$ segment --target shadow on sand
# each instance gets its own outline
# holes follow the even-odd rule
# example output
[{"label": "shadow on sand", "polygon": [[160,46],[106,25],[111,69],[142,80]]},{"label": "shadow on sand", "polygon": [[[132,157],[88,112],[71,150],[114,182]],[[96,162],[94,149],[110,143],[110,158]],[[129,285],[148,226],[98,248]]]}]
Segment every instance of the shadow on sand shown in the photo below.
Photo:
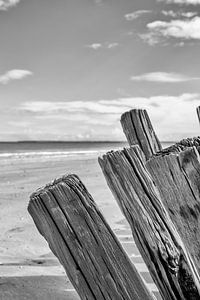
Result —
[{"label": "shadow on sand", "polygon": [[5,300],[39,300],[43,299],[53,300],[59,299],[60,300],[81,300],[77,294],[73,289],[72,285],[68,280],[66,276],[27,276],[25,277],[0,277],[0,299]]}]

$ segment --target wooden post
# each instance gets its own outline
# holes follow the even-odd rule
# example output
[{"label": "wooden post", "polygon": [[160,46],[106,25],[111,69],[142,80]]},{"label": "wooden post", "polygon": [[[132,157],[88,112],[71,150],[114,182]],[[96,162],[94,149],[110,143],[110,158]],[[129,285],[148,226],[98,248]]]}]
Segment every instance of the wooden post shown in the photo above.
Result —
[{"label": "wooden post", "polygon": [[[152,178],[160,192],[161,199],[188,250],[191,255],[200,276],[200,204],[200,198],[199,194],[200,186],[200,165],[198,152],[194,149],[197,149],[200,153],[200,137],[184,139],[177,143],[165,149],[157,151],[153,156],[146,155],[147,161],[145,165],[152,177]],[[126,128],[127,136],[135,136],[135,132],[143,132],[143,127],[142,122],[134,122],[134,126],[131,122],[126,122]],[[143,143],[138,143],[143,151],[149,148],[149,142],[141,137],[143,139]],[[200,107],[197,107],[197,113],[200,121]],[[130,115],[130,112],[126,112],[125,115]],[[122,125],[123,127],[124,120],[123,119]],[[134,145],[135,141],[132,142]]]},{"label": "wooden post", "polygon": [[194,138],[189,138],[183,139],[180,141],[164,149],[163,149],[155,154],[154,156],[163,156],[172,153],[179,153],[187,149],[192,147],[196,147],[199,152],[200,150],[200,137],[192,137]]},{"label": "wooden post", "polygon": [[170,153],[169,148],[167,155],[161,152],[160,155],[151,158],[146,162],[146,166],[150,173],[160,193],[164,205],[168,211],[171,219],[178,231],[186,247],[190,253],[197,268],[200,276],[200,193],[199,195],[200,187],[200,159],[199,154],[196,148],[192,147],[193,148],[188,148],[178,153]]},{"label": "wooden post", "polygon": [[200,106],[198,107],[197,107],[196,111],[197,109],[197,114],[199,122],[200,122]]},{"label": "wooden post", "polygon": [[129,145],[134,145],[138,144],[144,153],[147,160],[150,157],[154,154],[162,149],[161,144],[156,135],[146,110],[138,109],[134,109],[132,110],[124,113],[121,117],[121,124],[124,132],[127,138]]},{"label": "wooden post", "polygon": [[101,158],[99,158],[99,162],[108,184],[116,199],[122,211],[130,224],[135,242],[162,296],[166,300],[181,300],[200,299],[200,280],[192,259],[185,247],[163,204],[159,193],[150,175],[145,166],[145,159],[142,157],[140,148],[137,146],[127,149],[108,153]]},{"label": "wooden post", "polygon": [[153,299],[140,276],[102,215],[91,196],[76,175],[69,175],[57,180],[31,195],[31,199],[28,206],[28,210],[32,217],[39,231],[47,241],[52,251],[58,258],[79,295],[81,299],[86,300],[148,300]]}]

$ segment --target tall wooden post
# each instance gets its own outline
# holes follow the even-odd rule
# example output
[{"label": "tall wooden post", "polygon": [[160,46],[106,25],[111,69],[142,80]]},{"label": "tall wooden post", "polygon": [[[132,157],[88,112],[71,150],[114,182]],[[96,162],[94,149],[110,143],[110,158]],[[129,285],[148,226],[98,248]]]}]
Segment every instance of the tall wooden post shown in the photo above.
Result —
[{"label": "tall wooden post", "polygon": [[132,110],[124,113],[121,117],[121,124],[124,132],[127,138],[129,145],[134,145],[138,144],[143,152],[146,158],[147,159],[157,152],[161,150],[162,149],[161,144],[157,137],[150,120],[146,110],[138,109],[134,109]]},{"label": "tall wooden post", "polygon": [[190,253],[197,268],[200,276],[200,193],[199,195],[200,187],[200,159],[198,151],[195,147],[190,147],[178,153],[176,153],[168,151],[167,155],[161,152],[160,155],[152,157],[146,162],[146,166],[151,175],[154,182],[159,190],[164,206],[168,211],[171,219],[178,231],[186,247]]},{"label": "tall wooden post", "polygon": [[79,295],[82,300],[153,300],[152,296],[146,287],[143,281],[104,218],[90,195],[81,181],[74,175],[69,175],[61,178],[41,189],[32,195],[28,206],[28,210],[32,217],[39,231],[47,241],[52,251],[58,258]]},{"label": "tall wooden post", "polygon": [[197,114],[199,122],[200,122],[200,106],[198,107],[197,107],[196,111],[197,109]]},{"label": "tall wooden post", "polygon": [[178,300],[183,299],[187,300],[200,299],[200,281],[199,276],[192,259],[185,247],[162,202],[160,194],[145,165],[145,159],[142,157],[140,148],[137,145],[128,149],[108,153],[98,160],[108,184],[131,227],[134,239],[139,250],[164,300]]}]

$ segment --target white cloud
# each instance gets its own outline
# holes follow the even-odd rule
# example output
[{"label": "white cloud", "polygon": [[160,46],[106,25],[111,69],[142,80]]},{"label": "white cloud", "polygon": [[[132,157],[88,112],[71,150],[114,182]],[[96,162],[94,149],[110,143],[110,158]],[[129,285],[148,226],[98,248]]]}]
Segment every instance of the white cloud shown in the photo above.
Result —
[{"label": "white cloud", "polygon": [[184,75],[175,73],[157,72],[153,72],[151,73],[147,73],[140,75],[136,76],[132,76],[131,79],[133,81],[146,81],[153,82],[168,83],[172,83],[185,82],[195,80],[200,80],[200,77],[191,77]]},{"label": "white cloud", "polygon": [[100,43],[92,43],[94,44],[87,45],[87,47],[92,49],[97,50],[101,48],[102,48],[102,44]]},{"label": "white cloud", "polygon": [[120,45],[117,43],[111,43],[107,45],[107,48],[110,49],[114,48]]},{"label": "white cloud", "polygon": [[167,11],[163,10],[162,13],[163,15],[173,17],[177,17],[177,12],[171,11],[173,10]]},{"label": "white cloud", "polygon": [[143,41],[147,43],[151,46],[153,46],[159,43],[160,42],[160,38],[156,33],[152,32],[148,32],[146,33],[138,34],[138,35]]},{"label": "white cloud", "polygon": [[141,16],[145,14],[151,13],[153,11],[149,10],[139,10],[135,11],[131,13],[125,14],[125,16],[124,16],[127,21],[131,21],[136,19]]},{"label": "white cloud", "polygon": [[182,12],[181,15],[182,17],[191,18],[198,15],[198,12]]},{"label": "white cloud", "polygon": [[176,44],[175,43],[175,47],[183,47],[185,44],[186,43],[182,41]]},{"label": "white cloud", "polygon": [[15,6],[21,1],[19,0],[0,0],[0,10],[6,11],[7,10],[11,7]]},{"label": "white cloud", "polygon": [[8,71],[4,74],[0,76],[0,83],[2,84],[6,84],[13,80],[17,80],[22,79],[33,74],[31,71],[18,69],[13,69]]},{"label": "white cloud", "polygon": [[171,37],[187,39],[200,39],[200,17],[194,17],[193,19],[187,20],[173,20],[169,22],[161,21],[155,21],[147,25],[148,29],[149,29],[162,35],[166,37]]},{"label": "white cloud", "polygon": [[[46,133],[50,139],[49,132],[54,136],[59,135],[65,139],[77,140],[86,138],[92,140],[98,139],[119,140],[124,138],[119,120],[122,113],[134,108],[142,108],[147,109],[153,124],[158,135],[161,140],[167,140],[171,139],[178,140],[182,138],[197,135],[199,134],[199,127],[197,117],[195,120],[195,109],[200,103],[200,95],[188,93],[177,96],[171,96],[165,95],[149,97],[137,97],[121,98],[113,100],[85,101],[53,102],[24,102],[18,109],[18,114],[20,111],[20,121],[28,121],[32,124],[29,126],[35,138],[35,133],[38,129],[46,139]],[[19,128],[19,132],[22,133],[22,128]],[[26,127],[24,131],[28,129]]]},{"label": "white cloud", "polygon": [[200,4],[200,0],[156,0],[159,2],[165,2],[169,4],[170,3],[181,4],[192,5],[196,5]]},{"label": "white cloud", "polygon": [[188,12],[179,11],[167,10],[169,11],[163,10],[161,13],[166,16],[168,16],[174,18],[180,17],[191,18],[198,15],[198,12],[190,12],[192,11]]},{"label": "white cloud", "polygon": [[105,44],[99,43],[95,43],[85,46],[88,48],[90,48],[94,50],[105,49],[110,49],[115,48],[120,45],[116,42],[112,42],[114,43],[103,43]]},{"label": "white cloud", "polygon": [[[80,101],[58,102],[29,102],[25,103],[21,106],[21,110],[34,113],[41,113],[45,114],[54,113],[59,113],[59,114],[64,112],[67,113],[88,113],[93,112],[91,113],[106,114],[117,114],[121,112],[122,111],[120,107],[119,108],[120,102],[116,104],[116,102],[110,101],[101,100],[96,102],[90,101]],[[129,106],[128,104],[127,109]]]},{"label": "white cloud", "polygon": [[109,100],[87,101],[75,101],[57,102],[39,101],[25,102],[21,104],[18,110],[39,115],[41,114],[42,116],[51,114],[56,116],[56,114],[64,116],[65,113],[87,113],[104,114],[113,115],[122,113],[125,111],[140,105],[145,107],[149,106],[151,102],[154,102],[161,106],[162,102],[166,100],[172,101],[178,99],[182,101],[191,101],[197,99],[199,96],[199,94],[192,93],[185,93],[178,97],[165,95],[149,97],[150,98],[141,97],[137,97],[119,98],[115,100]]},{"label": "white cloud", "polygon": [[191,19],[178,20],[164,21],[157,20],[153,22],[147,24],[148,32],[143,34],[139,35],[141,39],[142,39],[150,45],[154,45],[166,40],[166,39],[173,38],[178,39],[182,41],[185,40],[185,41],[192,40],[199,40],[200,38],[200,17],[197,16]]}]

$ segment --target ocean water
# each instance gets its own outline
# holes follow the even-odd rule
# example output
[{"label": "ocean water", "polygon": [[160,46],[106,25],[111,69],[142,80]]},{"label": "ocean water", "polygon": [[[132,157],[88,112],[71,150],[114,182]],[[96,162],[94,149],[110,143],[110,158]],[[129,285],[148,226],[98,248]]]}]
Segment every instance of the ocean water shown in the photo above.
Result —
[{"label": "ocean water", "polygon": [[[68,158],[76,157],[83,158],[86,156],[97,156],[107,152],[113,150],[121,149],[128,146],[128,142],[0,142],[0,160],[8,160],[12,159],[16,160],[21,159],[42,161],[51,159]],[[162,144],[164,148],[170,145],[172,143],[164,142]]]},{"label": "ocean water", "polygon": [[0,160],[11,159],[18,159],[43,160],[65,158],[74,157],[97,156],[98,154],[105,153],[111,150],[121,149],[129,145],[125,142],[0,142]]}]

